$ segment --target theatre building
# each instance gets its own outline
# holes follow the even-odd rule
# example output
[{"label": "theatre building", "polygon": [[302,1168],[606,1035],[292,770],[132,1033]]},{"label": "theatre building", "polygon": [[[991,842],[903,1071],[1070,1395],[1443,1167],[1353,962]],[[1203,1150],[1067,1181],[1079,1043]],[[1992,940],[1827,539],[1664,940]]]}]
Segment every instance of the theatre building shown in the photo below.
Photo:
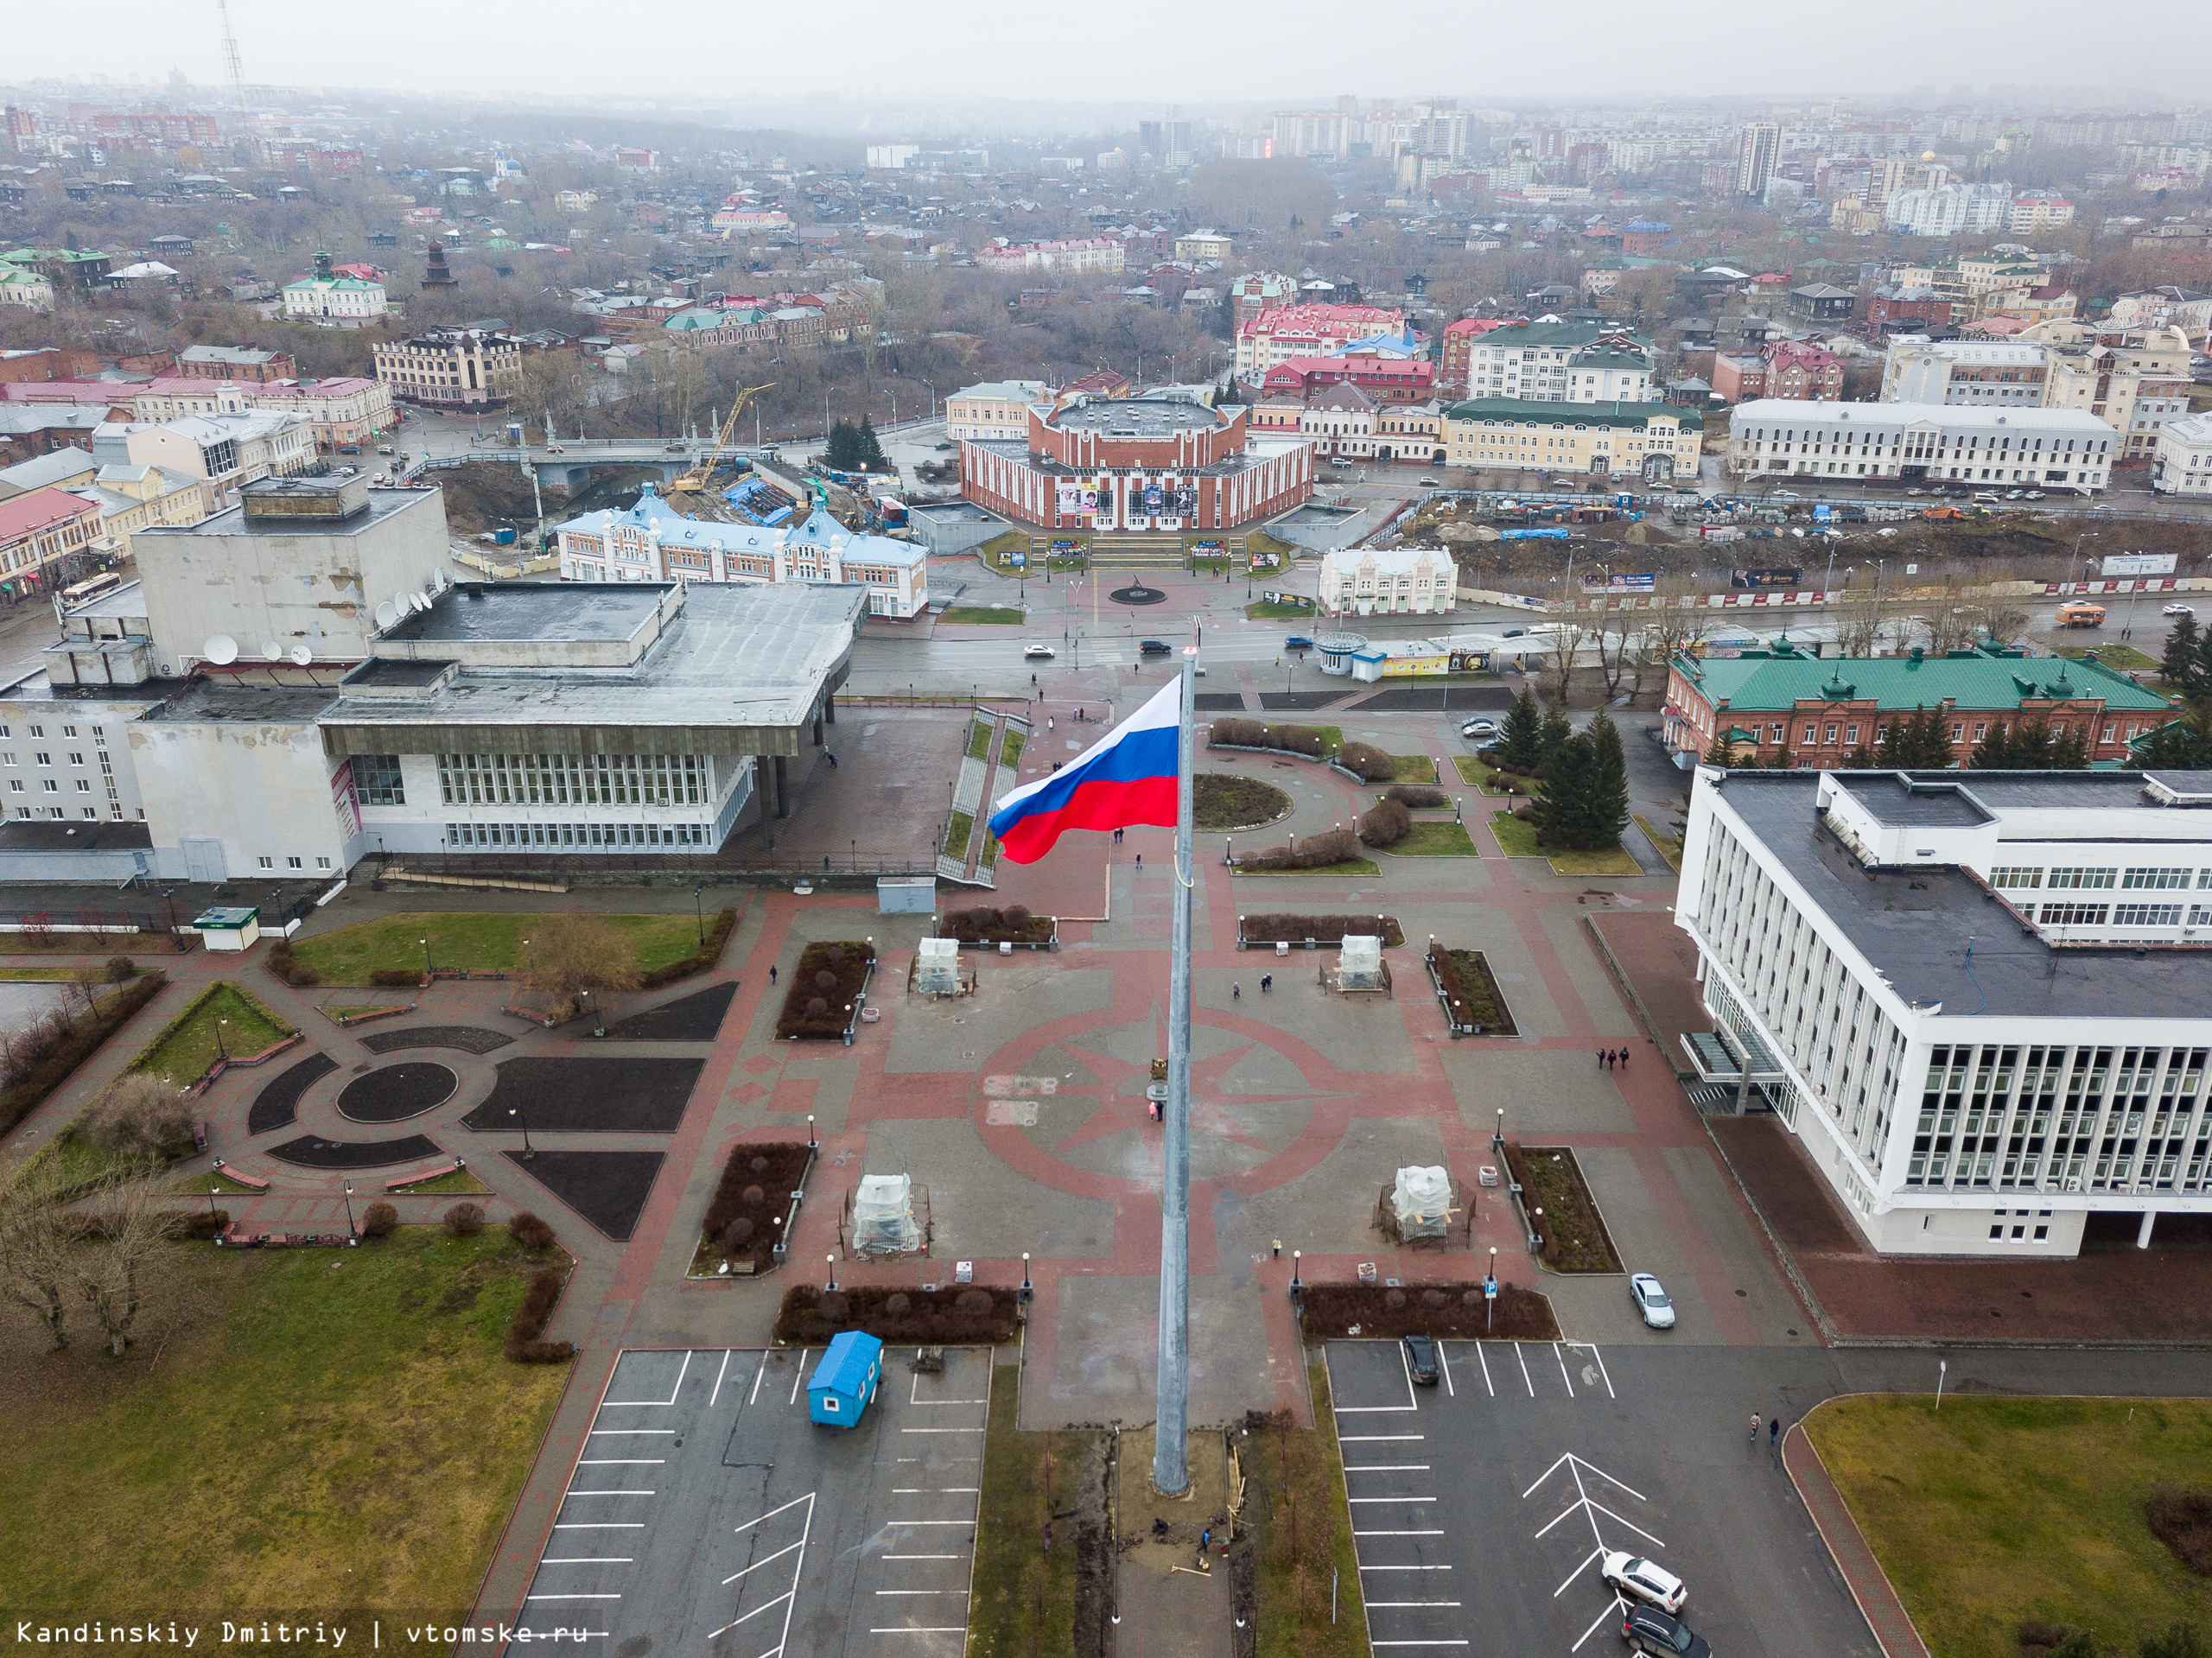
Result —
[{"label": "theatre building", "polygon": [[964,441],[960,445],[963,496],[997,513],[1041,528],[1073,530],[1175,531],[1235,529],[1287,511],[1308,499],[1313,487],[1313,445],[1296,435],[1258,435],[1249,430],[1244,405],[1218,409],[1162,396],[1129,398],[1086,398],[1059,409],[1030,408],[1027,436],[1018,440]]}]

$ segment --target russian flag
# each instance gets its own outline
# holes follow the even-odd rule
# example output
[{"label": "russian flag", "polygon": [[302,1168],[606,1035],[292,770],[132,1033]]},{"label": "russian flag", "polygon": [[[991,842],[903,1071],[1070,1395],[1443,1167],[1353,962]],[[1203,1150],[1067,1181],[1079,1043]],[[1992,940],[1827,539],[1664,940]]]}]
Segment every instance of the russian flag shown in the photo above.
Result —
[{"label": "russian flag", "polygon": [[1138,825],[1174,827],[1177,820],[1181,680],[1178,676],[1123,722],[1062,770],[1000,797],[988,823],[1006,857],[1018,863],[1033,862],[1047,854],[1063,831],[1071,829],[1105,830]]}]

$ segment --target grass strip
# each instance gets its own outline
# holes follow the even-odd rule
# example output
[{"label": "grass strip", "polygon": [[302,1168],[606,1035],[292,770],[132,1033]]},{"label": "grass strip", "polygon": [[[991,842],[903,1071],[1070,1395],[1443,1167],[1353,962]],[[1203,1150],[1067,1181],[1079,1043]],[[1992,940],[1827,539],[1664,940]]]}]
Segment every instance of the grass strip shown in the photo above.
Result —
[{"label": "grass strip", "polygon": [[1464,824],[1452,821],[1414,820],[1406,835],[1386,849],[1392,856],[1473,857],[1480,854]]},{"label": "grass strip", "polygon": [[143,1051],[130,1068],[163,1076],[181,1085],[194,1082],[226,1052],[232,1058],[257,1055],[291,1034],[291,1029],[249,993],[229,981],[217,981],[194,1001]]},{"label": "grass strip", "polygon": [[1025,620],[1025,613],[1019,608],[1001,607],[952,606],[943,612],[938,619],[944,624],[1019,626]]},{"label": "grass strip", "polygon": [[2212,1584],[2189,1572],[2146,1527],[2144,1505],[2156,1490],[2182,1483],[2200,1483],[2212,1462],[2212,1401],[1945,1397],[1939,1413],[1931,1397],[1873,1394],[1832,1400],[1807,1417],[1806,1430],[1930,1650],[1950,1658],[2017,1658],[2018,1623],[2031,1618],[2094,1629],[2107,1653],[2134,1652],[2139,1637],[2167,1629],[2177,1619],[2212,1623]]},{"label": "grass strip", "polygon": [[[438,971],[513,972],[520,967],[526,939],[548,920],[543,912],[404,912],[294,940],[294,958],[315,970],[325,986],[366,986],[377,969],[420,972],[425,966],[425,938],[429,962]],[[630,967],[641,973],[672,964],[693,954],[697,947],[696,921],[677,913],[612,915],[602,918],[630,946]]]},{"label": "grass strip", "polygon": [[1393,781],[1409,784],[1434,784],[1440,781],[1435,763],[1432,756],[1423,754],[1392,755],[1395,769]]},{"label": "grass strip", "polygon": [[493,1189],[481,1181],[471,1170],[463,1168],[449,1171],[424,1180],[397,1189],[408,1195],[480,1195],[491,1192]]},{"label": "grass strip", "polygon": [[944,844],[945,855],[964,862],[971,839],[974,820],[971,814],[956,809],[951,813]]},{"label": "grass strip", "polygon": [[1065,1524],[1049,1551],[1040,1546],[1058,1503],[1071,1502],[1080,1460],[1092,1454],[1098,1434],[1074,1430],[1025,1432],[1017,1427],[1020,1388],[1017,1367],[994,1367],[982,1475],[982,1483],[974,1553],[967,1648],[968,1658],[1031,1658],[1032,1655],[1071,1655],[1080,1576],[1074,1528]]},{"label": "grass strip", "polygon": [[1545,857],[1555,873],[1562,875],[1633,875],[1642,873],[1633,857],[1619,846],[1587,850],[1554,849],[1539,847],[1535,828],[1505,810],[1494,813],[1491,822],[1493,832],[1506,856]]},{"label": "grass strip", "polygon": [[1258,1423],[1238,1443],[1248,1486],[1246,1512],[1257,1547],[1257,1649],[1261,1658],[1366,1658],[1365,1617],[1325,1363],[1316,1361],[1307,1366],[1315,1421],[1313,1431],[1295,1429],[1284,1413]]},{"label": "grass strip", "polygon": [[1680,873],[1683,843],[1680,838],[1662,834],[1643,814],[1632,814],[1633,818],[1654,848],[1675,872]]},{"label": "grass strip", "polygon": [[162,1280],[153,1318],[171,1326],[117,1366],[85,1342],[56,1356],[0,1370],[0,1406],[16,1431],[0,1439],[0,1469],[11,1500],[0,1509],[0,1544],[19,1603],[75,1616],[144,1602],[199,1623],[235,1607],[320,1606],[400,1609],[458,1623],[474,1595],[569,1372],[563,1367],[511,1364],[501,1355],[505,1333],[541,1260],[524,1254],[500,1228],[455,1240],[439,1229],[404,1228],[387,1242],[354,1250],[183,1251]]},{"label": "grass strip", "polygon": [[1017,767],[1026,745],[1025,734],[1018,727],[1009,725],[1006,729],[1001,741],[998,765],[1011,771]]},{"label": "grass strip", "polygon": [[1316,613],[1316,607],[1311,601],[1302,604],[1288,604],[1274,600],[1257,600],[1248,604],[1243,610],[1249,619],[1259,619],[1301,620],[1312,619]]},{"label": "grass strip", "polygon": [[1248,868],[1241,860],[1233,867],[1236,875],[1259,878],[1333,877],[1343,878],[1371,876],[1379,873],[1379,867],[1372,859],[1357,858],[1308,868],[1268,870]]}]

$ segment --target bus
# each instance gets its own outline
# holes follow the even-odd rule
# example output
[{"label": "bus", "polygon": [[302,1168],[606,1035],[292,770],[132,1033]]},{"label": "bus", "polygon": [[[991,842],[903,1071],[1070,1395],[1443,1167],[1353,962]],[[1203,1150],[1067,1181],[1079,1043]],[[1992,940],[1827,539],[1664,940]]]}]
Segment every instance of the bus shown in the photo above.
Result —
[{"label": "bus", "polygon": [[66,610],[72,609],[114,590],[123,585],[121,576],[109,570],[64,588],[59,596],[60,605]]}]

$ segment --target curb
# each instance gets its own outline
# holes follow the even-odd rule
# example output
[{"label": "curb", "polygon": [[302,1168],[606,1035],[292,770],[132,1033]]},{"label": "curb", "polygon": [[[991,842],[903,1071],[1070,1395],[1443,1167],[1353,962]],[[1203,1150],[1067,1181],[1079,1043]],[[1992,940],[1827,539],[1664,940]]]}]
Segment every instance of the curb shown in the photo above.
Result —
[{"label": "curb", "polygon": [[[1782,1462],[1791,1483],[1876,1642],[1887,1658],[1929,1658],[1929,1650],[1878,1559],[1870,1547],[1801,1422],[1792,1424],[1783,1439]],[[1839,1538],[1872,1568],[1873,1577],[1863,1595],[1859,1585],[1863,1572],[1856,1574],[1846,1566],[1836,1546]],[[1876,1580],[1888,1604],[1868,1607]],[[1792,1464],[1792,1452],[1807,1468],[1803,1477]],[[1820,1509],[1832,1500],[1834,1512],[1825,1521]],[[1821,1505],[1816,1508],[1813,1496],[1822,1497]]]}]

